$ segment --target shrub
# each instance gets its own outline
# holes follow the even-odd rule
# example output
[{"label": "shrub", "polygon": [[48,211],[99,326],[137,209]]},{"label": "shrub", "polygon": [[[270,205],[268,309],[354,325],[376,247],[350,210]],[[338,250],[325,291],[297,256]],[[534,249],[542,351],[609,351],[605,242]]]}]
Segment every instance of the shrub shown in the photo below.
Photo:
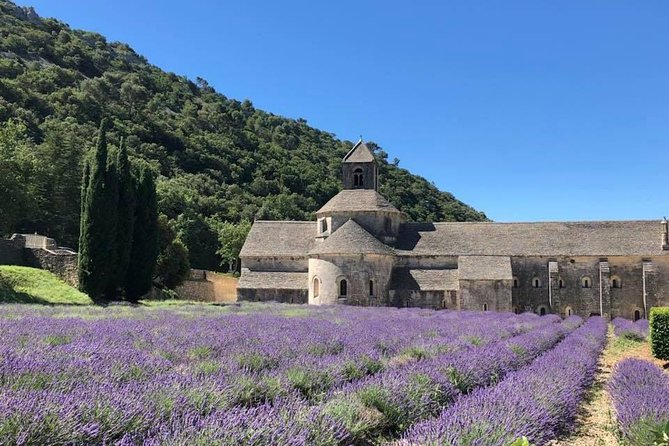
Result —
[{"label": "shrub", "polygon": [[651,348],[654,356],[659,359],[664,360],[669,360],[669,307],[657,307],[651,309],[649,321],[650,327]]}]

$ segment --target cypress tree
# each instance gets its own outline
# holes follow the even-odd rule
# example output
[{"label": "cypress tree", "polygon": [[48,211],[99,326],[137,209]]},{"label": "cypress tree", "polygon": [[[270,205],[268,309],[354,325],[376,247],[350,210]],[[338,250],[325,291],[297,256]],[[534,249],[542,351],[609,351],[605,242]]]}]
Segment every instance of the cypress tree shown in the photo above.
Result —
[{"label": "cypress tree", "polygon": [[104,118],[101,123],[95,152],[88,168],[84,173],[84,180],[87,180],[87,187],[82,190],[82,211],[80,224],[79,261],[79,288],[93,299],[97,301],[113,298],[113,291],[117,286],[114,279],[115,262],[116,258],[116,207],[118,203],[118,195],[117,178],[113,164],[109,162],[106,136],[107,122]]},{"label": "cypress tree", "polygon": [[118,206],[117,236],[116,240],[117,258],[116,281],[118,285],[125,288],[133,240],[133,229],[135,217],[135,188],[127,152],[123,139],[121,139],[120,147],[117,155],[116,164],[118,179],[118,189],[119,195]]},{"label": "cypress tree", "polygon": [[136,191],[134,234],[126,284],[126,295],[128,300],[135,302],[142,296],[150,291],[152,284],[155,267],[158,255],[158,218],[156,188],[153,174],[147,165],[142,165],[138,170],[136,181]]}]

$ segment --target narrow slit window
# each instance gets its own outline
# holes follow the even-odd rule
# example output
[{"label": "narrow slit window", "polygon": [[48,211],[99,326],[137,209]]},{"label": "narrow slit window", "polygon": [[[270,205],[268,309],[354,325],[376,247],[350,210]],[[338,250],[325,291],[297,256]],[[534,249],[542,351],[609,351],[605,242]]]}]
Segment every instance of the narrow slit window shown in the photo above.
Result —
[{"label": "narrow slit window", "polygon": [[347,280],[344,279],[340,281],[339,288],[339,293],[340,297],[346,297],[348,292],[348,287]]}]

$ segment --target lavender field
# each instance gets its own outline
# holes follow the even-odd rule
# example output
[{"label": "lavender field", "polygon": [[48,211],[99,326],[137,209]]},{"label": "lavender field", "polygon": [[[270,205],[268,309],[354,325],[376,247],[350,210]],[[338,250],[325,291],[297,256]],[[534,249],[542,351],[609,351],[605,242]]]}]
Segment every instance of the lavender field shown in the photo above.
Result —
[{"label": "lavender field", "polygon": [[35,445],[347,445],[395,444],[400,445],[506,445],[525,435],[535,445],[544,444],[569,427],[585,389],[591,384],[606,335],[606,325],[599,317],[586,321],[574,316],[563,321],[556,316],[456,312],[413,309],[291,306],[287,305],[187,306],[169,308],[95,307],[52,307],[5,305],[0,307],[0,444]]}]

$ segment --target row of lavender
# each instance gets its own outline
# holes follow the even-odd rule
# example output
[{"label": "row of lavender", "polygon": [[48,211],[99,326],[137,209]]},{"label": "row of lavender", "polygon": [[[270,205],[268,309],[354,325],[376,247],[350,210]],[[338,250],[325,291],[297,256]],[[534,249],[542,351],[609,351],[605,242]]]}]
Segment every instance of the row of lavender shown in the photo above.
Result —
[{"label": "row of lavender", "polygon": [[414,426],[397,445],[448,445],[507,446],[520,437],[527,437],[532,444],[542,445],[555,438],[572,423],[585,391],[593,382],[599,357],[606,341],[606,323],[600,318],[591,318],[581,327],[568,336],[556,347],[540,357],[529,366],[510,374],[498,385],[480,389],[460,399],[437,418]]},{"label": "row of lavender", "polygon": [[[542,352],[549,349],[582,322],[579,318],[572,318],[560,325],[555,318],[544,318],[544,325],[536,330],[470,350],[444,354],[432,359],[404,365],[348,385],[340,390],[331,392],[325,402],[316,406],[309,406],[302,403],[282,401],[278,404],[263,406],[252,410],[235,408],[225,411],[216,411],[206,416],[193,413],[180,417],[181,423],[166,423],[141,440],[145,444],[232,444],[320,445],[377,444],[383,441],[383,437],[391,438],[417,421],[434,415],[464,394],[480,386],[492,384],[510,371],[522,367]],[[128,439],[129,444],[140,444],[140,438]]]},{"label": "row of lavender", "polygon": [[649,334],[649,321],[646,319],[642,319],[634,321],[618,317],[612,320],[612,324],[614,328],[615,335],[623,338],[641,341],[645,340]]},{"label": "row of lavender", "polygon": [[636,359],[626,359],[617,364],[609,384],[609,391],[612,398],[618,423],[622,434],[628,445],[638,445],[667,444],[669,437],[669,375],[659,367],[647,361]]},{"label": "row of lavender", "polygon": [[[294,311],[270,306],[249,315],[243,306],[238,312],[199,308],[168,310],[115,308],[68,310],[5,306],[0,309],[0,439],[9,444],[263,444],[345,444],[358,436],[395,434],[454,400],[457,394],[491,383],[550,347],[574,327],[553,317],[488,313],[463,313],[389,309],[325,308]],[[417,398],[395,412],[377,406],[397,402],[392,398],[406,390]],[[407,377],[408,388],[389,385],[398,375]],[[470,373],[479,370],[473,351],[479,352],[484,372]],[[373,428],[357,430],[355,426],[368,426],[371,418]],[[422,409],[416,417],[412,404]],[[351,400],[353,405],[332,403]],[[388,400],[374,395],[390,395]]]}]

